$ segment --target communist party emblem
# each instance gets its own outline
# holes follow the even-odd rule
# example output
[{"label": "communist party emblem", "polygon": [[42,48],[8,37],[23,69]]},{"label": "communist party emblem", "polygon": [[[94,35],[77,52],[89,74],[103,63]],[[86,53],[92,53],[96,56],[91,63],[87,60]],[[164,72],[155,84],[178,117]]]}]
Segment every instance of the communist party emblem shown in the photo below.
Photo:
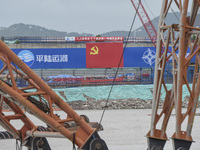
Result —
[{"label": "communist party emblem", "polygon": [[90,55],[97,55],[99,52],[99,48],[96,46],[95,46],[91,48]]}]

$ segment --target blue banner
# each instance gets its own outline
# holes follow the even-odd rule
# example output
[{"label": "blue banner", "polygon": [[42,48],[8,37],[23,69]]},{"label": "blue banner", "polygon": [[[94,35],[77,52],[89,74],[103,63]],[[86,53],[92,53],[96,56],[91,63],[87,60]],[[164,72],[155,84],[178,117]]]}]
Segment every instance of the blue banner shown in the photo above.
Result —
[{"label": "blue banner", "polygon": [[[32,69],[56,69],[77,68],[86,68],[86,48],[35,48],[33,49],[12,49],[13,52],[19,57]],[[156,48],[154,47],[126,47],[124,54],[123,60],[124,62],[124,67],[139,67],[152,68],[155,66],[156,52]],[[188,47],[188,52],[186,53],[186,57],[189,56],[190,51]],[[195,57],[193,57],[191,61],[191,63],[195,63]],[[4,63],[0,62],[0,63],[0,68],[2,68]],[[169,58],[169,62],[173,59]],[[169,49],[171,52],[171,47]],[[170,52],[168,52],[169,56]],[[101,63],[103,62],[98,62]]]},{"label": "blue banner", "polygon": [[127,47],[125,48],[124,57],[124,67],[148,67],[150,68],[155,66],[156,52],[156,48],[154,47]]},{"label": "blue banner", "polygon": [[[128,47],[125,49],[124,56],[124,67],[144,67],[151,68],[155,66],[156,54],[156,48],[154,47]],[[186,54],[186,59],[189,55],[190,51],[189,47]],[[169,56],[172,50],[171,49],[173,48],[169,47],[169,50],[167,54]],[[194,56],[191,60],[191,63],[193,63],[195,62],[195,58]],[[170,62],[172,61],[172,57],[170,57],[168,61]],[[176,52],[178,58],[178,52]]]},{"label": "blue banner", "polygon": [[84,48],[37,48],[33,49],[12,49],[15,54],[20,58],[32,69],[52,69],[71,68],[86,68],[86,49]]}]

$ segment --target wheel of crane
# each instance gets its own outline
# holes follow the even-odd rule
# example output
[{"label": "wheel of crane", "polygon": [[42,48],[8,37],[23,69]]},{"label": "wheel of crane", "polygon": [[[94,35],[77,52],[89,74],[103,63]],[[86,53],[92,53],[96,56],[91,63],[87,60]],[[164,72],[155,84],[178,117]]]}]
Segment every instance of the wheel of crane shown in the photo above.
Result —
[{"label": "wheel of crane", "polygon": [[108,150],[108,148],[104,140],[103,140],[99,138],[96,138],[92,140],[90,144],[90,149],[88,150]]}]

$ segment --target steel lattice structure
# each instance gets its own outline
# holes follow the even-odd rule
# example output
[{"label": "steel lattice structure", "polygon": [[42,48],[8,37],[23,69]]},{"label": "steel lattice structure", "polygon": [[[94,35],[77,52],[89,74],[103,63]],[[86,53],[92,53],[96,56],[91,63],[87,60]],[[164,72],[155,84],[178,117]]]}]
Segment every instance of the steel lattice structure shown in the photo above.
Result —
[{"label": "steel lattice structure", "polygon": [[138,15],[148,35],[154,46],[156,47],[156,43],[157,33],[155,28],[148,15],[148,14],[145,9],[141,1],[142,0],[131,0],[131,1],[133,5],[133,6],[137,12]]},{"label": "steel lattice structure", "polygon": [[[11,50],[0,40],[0,61],[2,61],[4,65],[2,69],[1,67],[0,74],[1,79],[0,82],[0,124],[7,132],[0,132],[0,139],[11,138],[21,140],[22,144],[26,146],[31,150],[35,150],[40,149],[50,150],[50,147],[45,137],[60,137],[67,138],[80,148],[80,149],[84,150],[95,149],[108,149],[105,143],[99,136],[97,132],[101,127],[101,125],[97,123],[91,123],[86,116],[80,116],[60,97],[33,71]],[[47,124],[47,127],[42,127],[35,124],[26,115],[23,110],[23,108],[38,118],[42,121]],[[66,118],[62,119],[56,114],[53,109],[54,105],[58,107],[66,114]],[[28,87],[18,87],[16,80],[17,77],[29,83]],[[7,114],[3,112],[3,105],[7,105],[13,112],[15,114]],[[17,127],[11,122],[17,120],[23,123],[20,129],[15,128]],[[19,71],[17,67],[20,69]]]},{"label": "steel lattice structure", "polygon": [[[182,149],[186,150],[190,149],[191,143],[193,142],[192,135],[192,128],[197,105],[199,100],[200,84],[200,75],[199,71],[200,59],[199,55],[200,53],[200,45],[199,34],[200,28],[194,27],[194,23],[196,18],[200,3],[200,0],[193,0],[191,10],[188,9],[189,0],[163,0],[161,10],[157,35],[157,45],[155,69],[154,81],[153,98],[152,114],[150,131],[147,135],[148,139],[148,150],[163,149],[165,143],[168,139],[167,134],[166,134],[168,122],[170,118],[173,108],[175,109],[176,123],[174,134],[170,136],[172,136],[173,143],[173,147],[175,150]],[[174,3],[180,12],[180,24],[175,24],[167,25],[165,21],[170,8]],[[172,58],[173,76],[173,81],[171,89],[167,88],[164,78],[164,72],[166,64],[170,58]],[[195,57],[195,66],[192,86],[189,86],[187,79],[187,75],[188,67],[193,57]],[[186,86],[189,93],[189,101],[186,112],[183,112],[182,105],[182,101],[183,99],[182,94],[183,90],[183,86]],[[161,111],[157,109],[160,101],[161,92],[161,88],[164,88],[166,93],[163,107]],[[169,52],[168,49],[171,45],[173,51]],[[187,126],[183,126],[183,122],[186,122]],[[188,16],[187,12],[189,11],[192,13]],[[177,32],[180,36],[174,36]],[[188,48],[190,49],[189,54],[187,55]],[[161,123],[161,127],[157,127],[159,123]],[[164,52],[162,47],[164,43]],[[191,37],[195,37],[195,39]]]}]

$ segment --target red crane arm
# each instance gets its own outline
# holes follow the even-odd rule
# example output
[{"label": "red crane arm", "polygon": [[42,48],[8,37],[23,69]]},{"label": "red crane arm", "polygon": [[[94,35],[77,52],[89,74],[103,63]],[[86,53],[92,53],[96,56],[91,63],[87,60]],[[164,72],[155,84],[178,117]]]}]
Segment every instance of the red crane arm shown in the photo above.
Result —
[{"label": "red crane arm", "polygon": [[156,47],[157,32],[156,31],[146,11],[141,1],[139,3],[139,0],[131,0],[132,3],[136,11],[138,9],[137,13],[147,33],[154,46]]}]

